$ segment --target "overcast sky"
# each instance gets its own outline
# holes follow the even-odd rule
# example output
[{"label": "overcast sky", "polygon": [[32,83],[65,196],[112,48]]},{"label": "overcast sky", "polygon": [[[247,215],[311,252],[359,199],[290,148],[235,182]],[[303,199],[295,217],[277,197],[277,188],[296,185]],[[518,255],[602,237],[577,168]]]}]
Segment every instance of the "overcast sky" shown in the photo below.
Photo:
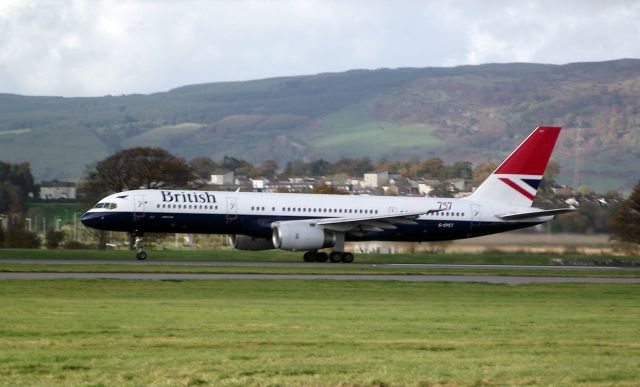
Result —
[{"label": "overcast sky", "polygon": [[264,1],[76,0],[0,0],[0,92],[31,95],[95,96],[158,92],[189,84],[342,71],[358,68],[450,66],[494,62],[514,62],[563,63],[640,57],[640,2],[611,0],[557,1],[362,1],[350,0],[328,1],[282,0]]}]

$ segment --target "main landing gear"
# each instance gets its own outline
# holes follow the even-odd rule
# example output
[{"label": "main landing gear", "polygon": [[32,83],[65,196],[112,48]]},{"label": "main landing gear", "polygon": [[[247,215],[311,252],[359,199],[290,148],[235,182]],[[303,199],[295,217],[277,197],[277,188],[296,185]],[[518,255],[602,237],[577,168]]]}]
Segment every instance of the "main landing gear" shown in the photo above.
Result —
[{"label": "main landing gear", "polygon": [[353,262],[354,258],[353,254],[348,252],[344,252],[345,242],[345,233],[336,233],[335,238],[334,251],[328,254],[323,252],[317,252],[316,250],[308,251],[303,256],[305,262],[325,262],[329,261],[332,263],[349,263]]},{"label": "main landing gear", "polygon": [[322,252],[312,251],[308,251],[304,254],[303,258],[305,262],[319,262],[323,263],[328,261],[332,263],[349,263],[353,262],[354,258],[353,254],[348,252],[344,252],[334,251],[329,254]]},{"label": "main landing gear", "polygon": [[143,234],[141,233],[132,233],[132,235],[135,239],[135,241],[133,245],[137,250],[136,257],[137,260],[144,260],[147,258],[147,254],[144,250],[143,242],[144,238]]}]

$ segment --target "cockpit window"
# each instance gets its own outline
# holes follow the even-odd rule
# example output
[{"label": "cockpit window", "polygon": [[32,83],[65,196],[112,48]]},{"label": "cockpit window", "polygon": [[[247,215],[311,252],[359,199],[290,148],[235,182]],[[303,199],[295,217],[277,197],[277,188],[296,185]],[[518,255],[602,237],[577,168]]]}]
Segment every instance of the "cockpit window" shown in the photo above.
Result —
[{"label": "cockpit window", "polygon": [[117,208],[117,204],[115,203],[97,203],[94,208],[114,209]]}]

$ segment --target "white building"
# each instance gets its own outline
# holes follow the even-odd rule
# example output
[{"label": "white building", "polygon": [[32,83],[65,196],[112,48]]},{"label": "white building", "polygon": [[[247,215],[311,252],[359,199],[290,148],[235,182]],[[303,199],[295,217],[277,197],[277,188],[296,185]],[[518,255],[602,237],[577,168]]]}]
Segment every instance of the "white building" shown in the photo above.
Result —
[{"label": "white building", "polygon": [[259,178],[255,179],[250,179],[252,186],[253,189],[262,190],[266,188],[264,187],[270,185],[270,180],[269,180],[265,178]]},{"label": "white building", "polygon": [[364,174],[364,186],[367,188],[374,188],[381,187],[389,183],[389,174],[386,170],[382,172]]},{"label": "white building", "polygon": [[75,183],[69,182],[63,182],[55,180],[53,181],[46,181],[41,183],[40,194],[40,199],[48,200],[65,199],[76,200],[76,188]]},{"label": "white building", "polygon": [[428,180],[422,179],[417,181],[417,185],[418,191],[421,195],[429,195],[432,190],[440,183],[438,180]]},{"label": "white building", "polygon": [[210,184],[215,185],[232,185],[234,182],[234,173],[233,171],[222,174],[211,175]]}]

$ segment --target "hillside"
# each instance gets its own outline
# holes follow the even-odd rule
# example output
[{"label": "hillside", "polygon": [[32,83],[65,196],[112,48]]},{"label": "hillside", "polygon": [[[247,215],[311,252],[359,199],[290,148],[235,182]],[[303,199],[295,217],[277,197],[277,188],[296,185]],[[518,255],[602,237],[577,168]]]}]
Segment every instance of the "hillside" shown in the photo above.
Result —
[{"label": "hillside", "polygon": [[122,148],[139,145],[160,146],[187,158],[203,155],[218,158],[226,154],[256,162],[275,158],[282,166],[287,160],[369,156],[373,159],[439,156],[447,161],[466,160],[474,162],[499,161],[537,125],[560,125],[564,128],[555,157],[562,165],[562,182],[573,183],[577,152],[581,154],[579,183],[601,191],[631,187],[640,177],[640,60],[629,60],[561,65],[520,64],[493,64],[447,68],[356,70],[347,72],[251,81],[186,86],[163,93],[87,98],[37,97],[0,94],[0,159],[7,161],[30,160],[36,179],[76,179],[82,176],[86,165]]}]

